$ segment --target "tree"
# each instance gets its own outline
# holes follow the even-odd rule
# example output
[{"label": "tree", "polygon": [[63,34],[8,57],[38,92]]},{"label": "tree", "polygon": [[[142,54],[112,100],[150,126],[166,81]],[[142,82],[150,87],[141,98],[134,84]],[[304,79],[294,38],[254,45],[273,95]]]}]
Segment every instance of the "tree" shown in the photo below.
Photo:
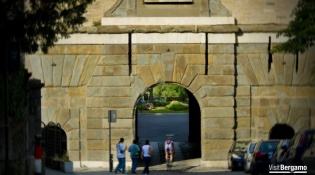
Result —
[{"label": "tree", "polygon": [[300,53],[304,53],[308,48],[314,45],[315,37],[315,1],[313,0],[299,0],[299,1],[296,7],[293,11],[291,15],[295,19],[291,21],[290,22],[287,29],[280,31],[277,35],[278,37],[282,35],[287,37],[289,38],[287,42],[281,44],[274,47],[273,50],[276,52],[283,52],[296,54]]},{"label": "tree", "polygon": [[22,51],[29,53],[36,52],[40,47],[45,54],[52,45],[58,40],[58,37],[68,37],[70,31],[76,31],[77,29],[86,19],[83,15],[85,13],[87,5],[94,0],[0,0],[0,28],[2,32],[4,40],[8,42],[9,41],[19,42]]},{"label": "tree", "polygon": [[155,97],[159,97],[161,96],[165,98],[177,97],[181,98],[181,100],[185,101],[187,97],[188,99],[188,96],[186,92],[185,88],[182,87],[174,84],[163,84],[161,85],[155,86],[153,90],[153,93]]}]

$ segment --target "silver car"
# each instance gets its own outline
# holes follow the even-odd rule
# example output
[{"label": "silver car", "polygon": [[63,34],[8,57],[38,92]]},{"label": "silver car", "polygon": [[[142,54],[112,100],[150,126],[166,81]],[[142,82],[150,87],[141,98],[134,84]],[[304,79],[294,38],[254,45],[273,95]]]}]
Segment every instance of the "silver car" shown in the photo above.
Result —
[{"label": "silver car", "polygon": [[250,142],[247,147],[246,150],[244,158],[244,171],[247,173],[249,173],[250,169],[250,166],[253,155],[254,150],[256,143],[257,142]]}]

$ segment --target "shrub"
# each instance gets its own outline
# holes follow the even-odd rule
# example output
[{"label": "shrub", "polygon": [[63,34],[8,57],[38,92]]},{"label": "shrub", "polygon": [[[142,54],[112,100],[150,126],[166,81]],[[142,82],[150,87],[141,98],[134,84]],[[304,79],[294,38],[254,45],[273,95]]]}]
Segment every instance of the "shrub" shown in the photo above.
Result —
[{"label": "shrub", "polygon": [[177,101],[172,101],[171,103],[165,106],[167,109],[177,111],[181,111],[186,110],[188,109],[188,105]]}]

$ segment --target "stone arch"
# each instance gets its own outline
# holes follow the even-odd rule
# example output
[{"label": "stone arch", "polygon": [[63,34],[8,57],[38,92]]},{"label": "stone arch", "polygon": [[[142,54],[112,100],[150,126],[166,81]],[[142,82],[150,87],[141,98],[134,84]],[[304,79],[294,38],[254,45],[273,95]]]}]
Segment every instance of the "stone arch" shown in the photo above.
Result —
[{"label": "stone arch", "polygon": [[270,129],[269,134],[269,139],[292,139],[294,136],[295,132],[293,128],[289,125],[282,123],[278,123],[276,124]]}]

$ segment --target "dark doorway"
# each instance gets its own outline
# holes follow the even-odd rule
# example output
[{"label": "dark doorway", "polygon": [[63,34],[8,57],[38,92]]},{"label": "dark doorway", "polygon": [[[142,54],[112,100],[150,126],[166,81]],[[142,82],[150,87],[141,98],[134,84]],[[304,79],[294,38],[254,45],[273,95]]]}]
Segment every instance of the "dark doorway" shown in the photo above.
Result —
[{"label": "dark doorway", "polygon": [[269,133],[269,139],[291,139],[293,138],[295,133],[294,129],[290,126],[286,124],[275,124],[271,129]]}]

